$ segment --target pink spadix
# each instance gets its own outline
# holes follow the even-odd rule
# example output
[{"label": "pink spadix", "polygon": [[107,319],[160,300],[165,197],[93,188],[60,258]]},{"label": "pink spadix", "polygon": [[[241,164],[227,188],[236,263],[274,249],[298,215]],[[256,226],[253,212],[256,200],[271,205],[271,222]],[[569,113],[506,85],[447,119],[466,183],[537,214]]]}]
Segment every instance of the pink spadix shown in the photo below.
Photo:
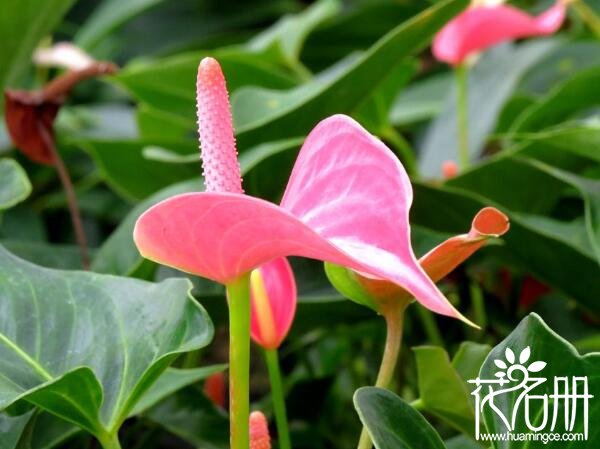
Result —
[{"label": "pink spadix", "polygon": [[201,141],[207,192],[177,195],[150,208],[137,221],[134,232],[134,239],[142,255],[157,262],[225,284],[276,258],[286,256],[301,256],[330,262],[391,282],[403,288],[430,310],[469,322],[449,302],[417,262],[410,243],[409,211],[412,201],[412,187],[404,167],[387,147],[350,117],[342,115],[331,116],[318,123],[305,140],[297,159],[280,206],[240,193],[239,173],[226,92],[216,60],[202,60],[199,68],[198,100],[207,104],[198,104]]},{"label": "pink spadix", "polygon": [[269,432],[267,419],[263,413],[259,411],[253,411],[250,415],[250,449],[271,449],[271,441]]},{"label": "pink spadix", "polygon": [[290,329],[296,309],[297,293],[294,275],[289,263],[285,257],[279,257],[262,265],[251,273],[250,282],[252,307],[251,322],[251,337],[259,345],[266,349],[275,349],[279,347]]},{"label": "pink spadix", "polygon": [[549,35],[558,31],[565,19],[567,0],[559,0],[549,9],[537,16],[532,16],[516,8],[505,5],[474,5],[458,15],[443,27],[433,41],[432,50],[436,59],[452,65],[462,64],[468,57],[499,43],[510,40],[527,37]]}]

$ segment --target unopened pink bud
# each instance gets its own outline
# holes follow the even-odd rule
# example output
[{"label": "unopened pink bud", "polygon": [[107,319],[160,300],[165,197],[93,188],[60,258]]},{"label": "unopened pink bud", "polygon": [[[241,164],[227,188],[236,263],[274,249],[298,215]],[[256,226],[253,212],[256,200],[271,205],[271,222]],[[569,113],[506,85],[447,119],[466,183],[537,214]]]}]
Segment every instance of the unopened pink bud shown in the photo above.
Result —
[{"label": "unopened pink bud", "polygon": [[206,57],[200,62],[197,78],[197,114],[206,191],[221,192],[243,193],[240,166],[238,161],[227,89],[224,76],[218,62],[214,58]]},{"label": "unopened pink bud", "polygon": [[250,414],[250,449],[271,449],[271,444],[267,420],[263,413],[259,411],[255,411]]}]

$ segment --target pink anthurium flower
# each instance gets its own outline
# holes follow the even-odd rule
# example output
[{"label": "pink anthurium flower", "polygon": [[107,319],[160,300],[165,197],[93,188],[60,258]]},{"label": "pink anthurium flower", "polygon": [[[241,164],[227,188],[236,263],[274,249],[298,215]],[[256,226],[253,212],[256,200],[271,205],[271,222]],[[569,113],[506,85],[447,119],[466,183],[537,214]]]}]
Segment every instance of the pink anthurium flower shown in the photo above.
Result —
[{"label": "pink anthurium flower", "polygon": [[410,244],[409,210],[412,200],[412,189],[407,173],[392,151],[350,117],[335,115],[320,122],[308,136],[299,154],[280,206],[243,194],[224,77],[216,60],[206,57],[200,64],[198,75],[198,114],[206,186],[207,192],[177,195],[150,208],[137,221],[134,232],[134,239],[141,254],[151,260],[226,284],[278,257],[293,255],[322,260],[345,266],[401,286],[432,311],[468,322],[448,301],[417,262]]},{"label": "pink anthurium flower", "polygon": [[257,344],[266,349],[275,349],[279,347],[290,329],[296,311],[297,293],[295,279],[290,265],[285,257],[280,257],[264,264],[251,272],[250,283],[252,307],[251,316],[251,337]]},{"label": "pink anthurium flower", "polygon": [[568,0],[558,0],[554,5],[544,12],[537,16],[532,16],[516,8],[507,5],[497,4],[488,5],[479,3],[475,4],[457,16],[444,26],[434,39],[432,49],[434,56],[439,60],[452,65],[460,65],[471,56],[499,43],[510,40],[533,36],[549,35],[558,31],[565,19]]}]

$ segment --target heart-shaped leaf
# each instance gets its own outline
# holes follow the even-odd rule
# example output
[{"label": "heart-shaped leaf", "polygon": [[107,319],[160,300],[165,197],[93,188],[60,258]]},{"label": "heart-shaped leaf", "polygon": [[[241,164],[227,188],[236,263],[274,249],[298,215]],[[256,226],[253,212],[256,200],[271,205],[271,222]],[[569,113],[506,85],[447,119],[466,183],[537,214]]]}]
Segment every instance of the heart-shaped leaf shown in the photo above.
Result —
[{"label": "heart-shaped leaf", "polygon": [[366,427],[376,448],[381,449],[444,449],[445,447],[440,437],[435,430],[420,413],[403,400],[390,391],[374,387],[363,387],[356,391],[354,397],[354,403],[362,422]]},{"label": "heart-shaped leaf", "polygon": [[187,280],[173,279],[158,284],[91,273],[50,270],[24,262],[0,247],[0,380],[0,410],[10,406],[14,409],[27,401],[78,425],[104,442],[114,439],[119,428],[139,400],[177,354],[205,346],[212,338],[213,328],[207,314],[189,295],[190,284]]},{"label": "heart-shaped leaf", "polygon": [[0,210],[7,209],[22,201],[29,196],[32,188],[29,180],[25,172],[18,163],[11,159],[0,159]]},{"label": "heart-shaped leaf", "polygon": [[[555,433],[561,435],[560,440],[551,440],[543,446],[552,449],[562,449],[586,447],[598,447],[600,443],[600,429],[596,424],[600,418],[600,376],[600,353],[594,353],[582,356],[565,340],[550,329],[538,315],[532,313],[523,320],[508,337],[492,350],[482,366],[479,376],[481,380],[494,379],[497,369],[493,361],[504,358],[506,354],[519,353],[529,347],[531,364],[524,366],[518,363],[510,365],[504,385],[483,385],[480,395],[482,399],[488,394],[491,388],[495,393],[494,399],[483,406],[483,416],[489,433],[504,434],[509,430],[515,434],[532,432],[526,422],[527,416],[532,427],[542,426],[538,433]],[[569,399],[569,407],[565,408],[565,398],[558,397],[552,398],[553,394],[575,393],[575,385],[579,396],[584,394],[586,381],[588,388],[588,394],[594,397],[587,399],[589,408],[586,415],[583,397]],[[522,441],[494,441],[494,449],[520,449],[524,447]],[[562,435],[581,433],[587,440],[574,440],[564,439]],[[525,386],[533,388],[524,395],[524,387],[518,385],[527,371],[529,380]],[[565,429],[565,418],[574,425],[572,429]],[[533,385],[534,378],[544,380],[538,386]],[[507,429],[503,416],[508,419],[512,429]],[[556,413],[556,425],[552,431],[551,426],[554,419]],[[548,395],[546,406],[543,399],[543,395]],[[513,413],[516,418],[514,428],[512,424]]]}]

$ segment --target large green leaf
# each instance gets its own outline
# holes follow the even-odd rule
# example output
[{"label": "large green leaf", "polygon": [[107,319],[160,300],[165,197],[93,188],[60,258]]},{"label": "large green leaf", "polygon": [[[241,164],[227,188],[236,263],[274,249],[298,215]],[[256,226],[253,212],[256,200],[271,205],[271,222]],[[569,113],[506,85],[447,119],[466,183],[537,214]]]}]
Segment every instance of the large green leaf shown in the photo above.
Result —
[{"label": "large green leaf", "polygon": [[[74,2],[74,0],[30,0],[25,2],[8,0],[0,3],[0,91],[7,87],[18,87],[25,72],[30,63],[31,55],[41,39],[51,32]],[[0,105],[4,102],[3,96]]]},{"label": "large green leaf", "polygon": [[169,280],[158,284],[91,273],[52,270],[41,268],[19,259],[0,248],[0,379],[0,408],[23,405],[25,400],[78,425],[104,441],[114,437],[123,421],[131,412],[142,395],[153,383],[177,354],[204,346],[212,339],[213,328],[207,314],[189,295],[190,284],[184,280]]},{"label": "large green leaf", "polygon": [[[559,42],[555,40],[539,40],[521,45],[506,44],[485,53],[469,73],[468,93],[469,145],[471,157],[477,157],[486,142],[487,137],[493,130],[502,107],[513,93],[523,75],[542,58],[557,48]],[[420,156],[419,165],[421,173],[428,177],[440,175],[443,161],[457,159],[458,150],[457,145],[456,104],[455,91],[452,89],[442,111],[428,129],[420,146]]]},{"label": "large green leaf", "polygon": [[[525,423],[525,401],[517,403],[524,389],[517,387],[527,372],[530,379],[535,378],[545,379],[542,383],[531,390],[529,394],[529,414],[531,425],[541,426],[544,415],[540,395],[552,395],[555,391],[555,378],[566,377],[572,389],[572,377],[587,377],[589,393],[595,397],[589,400],[588,424],[589,432],[587,442],[575,441],[550,441],[543,447],[565,449],[587,447],[591,448],[600,446],[600,429],[596,424],[600,418],[600,403],[597,399],[600,394],[600,354],[596,353],[580,356],[570,344],[550,329],[538,315],[530,314],[515,329],[510,335],[491,351],[480,371],[479,378],[487,380],[498,379],[495,374],[503,371],[509,382],[503,386],[494,385],[493,390],[499,393],[494,398],[494,404],[498,412],[510,417],[516,409],[515,433],[531,433]],[[553,418],[553,411],[556,406],[557,416],[555,431],[560,434],[569,432],[565,427],[565,399],[558,398],[548,402],[547,426],[541,432],[548,432]],[[483,410],[483,415],[489,433],[505,433],[507,429],[500,415],[486,405]],[[585,423],[583,400],[577,399],[567,415],[575,417],[574,427],[570,431],[574,433],[584,432]],[[527,446],[522,442],[516,441],[493,442],[496,449],[520,449]],[[498,367],[503,365],[513,370],[511,376],[516,380],[510,380],[510,372]],[[583,383],[580,379],[578,386],[578,394],[584,393]],[[559,381],[558,393],[565,393],[565,389],[563,383]],[[480,396],[484,397],[488,390],[485,386]],[[513,387],[513,391],[498,392]],[[575,409],[575,415],[571,415]]]},{"label": "large green leaf", "polygon": [[31,184],[25,172],[17,162],[11,159],[0,159],[0,210],[7,209],[19,203],[29,196],[32,188]]},{"label": "large green leaf", "polygon": [[324,82],[318,78],[312,83],[318,83],[315,87],[309,83],[297,88],[303,95],[294,90],[286,92],[255,91],[251,98],[264,100],[270,98],[277,100],[271,113],[257,117],[253,121],[237,128],[237,140],[241,151],[266,140],[275,140],[291,136],[305,135],[319,120],[335,113],[350,113],[375,90],[386,77],[390,68],[425,46],[436,31],[468,3],[462,0],[451,0],[439,3],[396,28],[382,38],[367,51],[356,58]]},{"label": "large green leaf", "polygon": [[357,390],[354,396],[354,403],[362,422],[368,430],[376,449],[444,449],[445,447],[441,439],[435,430],[425,419],[421,414],[400,398],[388,390],[372,387],[364,387]]}]

